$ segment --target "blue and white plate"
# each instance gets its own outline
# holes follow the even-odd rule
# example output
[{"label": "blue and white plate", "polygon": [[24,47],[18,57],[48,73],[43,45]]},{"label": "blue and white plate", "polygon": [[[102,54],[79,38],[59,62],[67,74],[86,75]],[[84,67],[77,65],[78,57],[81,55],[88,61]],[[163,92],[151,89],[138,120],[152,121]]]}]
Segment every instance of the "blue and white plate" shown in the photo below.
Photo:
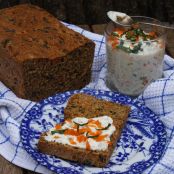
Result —
[{"label": "blue and white plate", "polygon": [[[154,113],[144,105],[138,101],[130,98],[119,93],[106,91],[85,89],[85,90],[65,92],[48,98],[33,106],[27,113],[21,124],[21,139],[24,147],[29,154],[42,165],[55,172],[63,174],[78,174],[82,173],[89,174],[93,173],[102,174],[110,174],[108,173],[117,174],[140,174],[146,169],[150,166],[157,162],[161,157],[165,147],[166,141],[166,133],[164,125]],[[68,161],[57,158],[56,157],[40,153],[37,148],[38,140],[41,132],[47,131],[57,123],[62,122],[64,119],[63,111],[70,96],[76,93],[84,93],[92,95],[109,101],[116,102],[124,104],[131,106],[131,110],[126,126],[122,132],[121,137],[113,153],[109,163],[105,168],[101,168],[91,167]]]}]

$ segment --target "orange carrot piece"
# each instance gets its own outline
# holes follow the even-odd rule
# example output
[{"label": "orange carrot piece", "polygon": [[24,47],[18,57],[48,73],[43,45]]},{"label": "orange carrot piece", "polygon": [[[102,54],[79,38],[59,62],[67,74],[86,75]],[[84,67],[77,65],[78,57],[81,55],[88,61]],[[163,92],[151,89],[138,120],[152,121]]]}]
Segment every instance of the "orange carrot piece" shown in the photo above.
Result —
[{"label": "orange carrot piece", "polygon": [[112,36],[109,36],[108,39],[109,42],[113,42],[116,38]]},{"label": "orange carrot piece", "polygon": [[93,124],[92,124],[87,125],[91,128],[97,128],[97,125]]},{"label": "orange carrot piece", "polygon": [[86,132],[90,132],[92,130],[88,127],[84,127],[79,129],[79,133],[82,134]]},{"label": "orange carrot piece", "polygon": [[79,143],[84,142],[87,140],[87,137],[83,135],[79,135],[78,137],[77,135],[77,140]]},{"label": "orange carrot piece", "polygon": [[89,131],[88,134],[89,132],[89,136],[97,136],[101,134],[101,130],[97,130],[96,132]]},{"label": "orange carrot piece", "polygon": [[96,125],[98,128],[102,129],[104,127],[102,127],[100,122],[98,121],[100,120],[89,120],[88,125],[89,126],[92,124]]},{"label": "orange carrot piece", "polygon": [[56,124],[55,129],[57,130],[61,129],[62,125],[60,124]]},{"label": "orange carrot piece", "polygon": [[116,48],[119,42],[117,41],[119,40],[115,40],[111,45],[112,45],[112,48]]},{"label": "orange carrot piece", "polygon": [[116,32],[120,35],[124,33],[125,30],[122,28],[116,28],[115,31]]},{"label": "orange carrot piece", "polygon": [[94,139],[98,142],[101,141],[102,141],[108,136],[106,133],[105,135],[101,135]]},{"label": "orange carrot piece", "polygon": [[70,144],[74,144],[73,145],[77,143],[71,138],[69,138],[69,140]]},{"label": "orange carrot piece", "polygon": [[67,129],[64,134],[67,135],[78,136],[79,134],[76,130],[72,129]]},{"label": "orange carrot piece", "polygon": [[153,31],[151,32],[148,33],[148,34],[153,37],[156,38],[157,36],[155,32]]}]

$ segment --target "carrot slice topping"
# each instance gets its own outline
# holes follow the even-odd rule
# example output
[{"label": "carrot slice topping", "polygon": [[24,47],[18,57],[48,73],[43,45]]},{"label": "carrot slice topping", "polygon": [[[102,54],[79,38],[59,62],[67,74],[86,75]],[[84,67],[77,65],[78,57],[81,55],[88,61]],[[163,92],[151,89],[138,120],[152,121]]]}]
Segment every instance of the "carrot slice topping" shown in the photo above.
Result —
[{"label": "carrot slice topping", "polygon": [[118,28],[114,31],[116,32],[120,35],[124,33],[125,30],[121,28]]},{"label": "carrot slice topping", "polygon": [[67,129],[64,134],[67,135],[69,135],[78,136],[79,134],[76,130],[72,129]]},{"label": "carrot slice topping", "polygon": [[101,125],[101,124],[99,120],[89,120],[88,125],[89,126],[93,124],[97,126],[99,128],[103,128]]},{"label": "carrot slice topping", "polygon": [[90,150],[91,149],[90,145],[88,141],[86,141],[86,150]]},{"label": "carrot slice topping", "polygon": [[98,142],[101,141],[102,141],[108,136],[106,133],[105,135],[101,135],[94,139]]},{"label": "carrot slice topping", "polygon": [[92,128],[96,128],[97,126],[94,124],[89,124],[88,126]]},{"label": "carrot slice topping", "polygon": [[77,135],[77,140],[79,143],[84,142],[87,140],[87,137],[83,135],[79,135],[78,137]]},{"label": "carrot slice topping", "polygon": [[101,134],[101,131],[100,130],[94,131],[96,132],[89,131],[89,135],[92,136],[96,136]]},{"label": "carrot slice topping", "polygon": [[71,138],[69,138],[70,145],[71,144],[76,144],[76,142]]},{"label": "carrot slice topping", "polygon": [[109,36],[108,39],[108,41],[113,42],[116,38],[112,36]]},{"label": "carrot slice topping", "polygon": [[62,125],[60,124],[56,124],[55,129],[57,130],[61,129]]},{"label": "carrot slice topping", "polygon": [[153,37],[156,37],[156,33],[153,31],[151,32],[148,33],[148,34]]},{"label": "carrot slice topping", "polygon": [[79,129],[79,133],[82,134],[86,132],[90,132],[92,130],[88,127],[84,127]]},{"label": "carrot slice topping", "polygon": [[114,40],[114,42],[112,44],[112,48],[116,48],[116,47],[119,43],[119,41],[118,40]]}]

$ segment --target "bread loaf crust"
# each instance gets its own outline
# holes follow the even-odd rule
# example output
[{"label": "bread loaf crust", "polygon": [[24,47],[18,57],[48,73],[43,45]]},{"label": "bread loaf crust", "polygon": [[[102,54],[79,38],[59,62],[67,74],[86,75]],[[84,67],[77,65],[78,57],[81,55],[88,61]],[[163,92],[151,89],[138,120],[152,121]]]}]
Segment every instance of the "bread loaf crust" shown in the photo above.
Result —
[{"label": "bread loaf crust", "polygon": [[[100,167],[104,167],[107,165],[119,138],[120,138],[121,132],[127,120],[128,114],[130,110],[130,107],[98,99],[92,96],[91,96],[84,94],[75,94],[70,98],[66,107],[64,111],[65,117],[65,119],[70,118],[79,117],[83,117],[84,115],[81,115],[81,111],[83,110],[83,112],[87,115],[85,115],[86,118],[90,118],[105,115],[112,117],[114,126],[116,127],[116,131],[112,134],[111,139],[111,145],[109,145],[108,149],[104,151],[99,151],[87,150],[74,147],[68,145],[64,145],[59,143],[46,141],[44,137],[47,133],[43,133],[40,138],[38,145],[38,149],[42,152],[47,154],[54,155],[61,158],[68,160],[70,160],[89,165]],[[94,111],[93,113],[88,109],[87,102],[89,106],[90,105],[95,103],[97,107],[97,103],[102,104],[102,107],[108,107],[108,110],[106,110],[104,115],[103,112],[98,112],[98,116]],[[116,109],[114,108],[120,109],[119,115],[120,114],[121,114],[120,118],[115,114],[110,114],[110,111]],[[79,110],[73,110],[71,106],[75,104],[77,104]],[[84,102],[86,107],[82,109],[80,104]]]},{"label": "bread loaf crust", "polygon": [[[3,50],[3,53],[0,53],[0,74],[0,80],[20,97],[32,100],[37,101],[59,92],[63,92],[69,90],[80,89],[90,82],[91,73],[91,69],[93,61],[95,44],[92,41],[78,33],[66,27],[53,16],[46,11],[34,5],[24,4],[0,10],[0,50]],[[9,74],[9,78],[7,80],[7,74]]]}]

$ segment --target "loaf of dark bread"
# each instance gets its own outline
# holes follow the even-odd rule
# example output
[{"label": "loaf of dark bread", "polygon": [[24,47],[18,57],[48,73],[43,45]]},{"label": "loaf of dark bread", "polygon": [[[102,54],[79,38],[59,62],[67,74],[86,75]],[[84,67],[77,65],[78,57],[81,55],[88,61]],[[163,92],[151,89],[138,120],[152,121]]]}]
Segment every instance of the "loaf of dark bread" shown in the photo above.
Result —
[{"label": "loaf of dark bread", "polygon": [[54,17],[44,10],[34,5],[24,4],[0,10],[0,80],[20,97],[36,101],[42,99],[59,92],[76,89],[80,89],[90,82],[92,64],[93,60],[95,44],[90,40],[78,33],[68,28],[61,23]]},{"label": "loaf of dark bread", "polygon": [[108,163],[111,156],[118,140],[119,140],[121,133],[122,130],[127,120],[128,114],[130,110],[130,107],[111,102],[95,98],[95,97],[89,95],[83,94],[75,94],[70,98],[66,107],[64,111],[65,117],[65,119],[71,119],[75,117],[82,117],[91,118],[106,115],[112,118],[113,119],[113,123],[116,129],[112,135],[110,141],[111,139],[111,144],[108,148],[108,149],[103,151],[80,149],[82,148],[73,147],[69,145],[65,145],[60,143],[52,142],[46,140],[45,137],[47,133],[43,133],[40,138],[38,145],[38,149],[42,152],[47,154],[54,155],[61,158],[74,161],[85,164],[100,167],[105,167]]}]

